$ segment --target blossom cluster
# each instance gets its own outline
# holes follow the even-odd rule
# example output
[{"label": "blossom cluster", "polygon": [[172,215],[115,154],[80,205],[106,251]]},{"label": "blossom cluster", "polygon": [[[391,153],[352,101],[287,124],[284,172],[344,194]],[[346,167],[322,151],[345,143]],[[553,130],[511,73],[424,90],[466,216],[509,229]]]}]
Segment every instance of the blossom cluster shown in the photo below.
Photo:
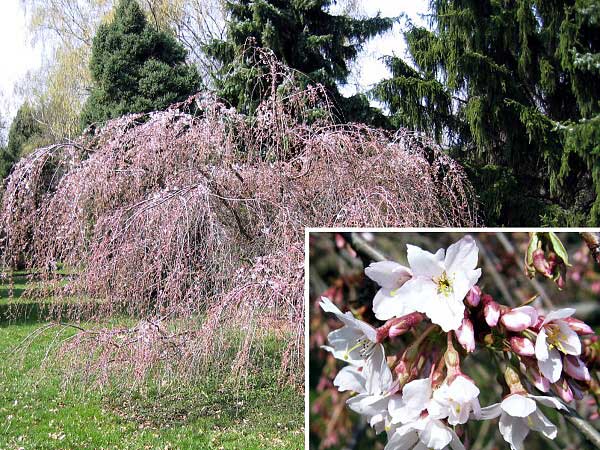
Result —
[{"label": "blossom cluster", "polygon": [[[478,265],[478,248],[474,238],[466,236],[446,249],[440,249],[434,254],[412,245],[407,246],[408,267],[391,261],[374,262],[365,269],[365,275],[381,286],[373,300],[373,314],[384,324],[377,328],[354,317],[351,312],[342,312],[329,298],[321,297],[320,306],[324,311],[335,315],[345,326],[328,334],[328,345],[322,347],[347,364],[338,373],[333,382],[339,391],[353,394],[347,401],[348,407],[365,418],[376,433],[387,433],[386,450],[419,449],[465,449],[460,439],[461,427],[470,420],[490,420],[499,417],[499,431],[512,450],[521,450],[531,429],[551,439],[557,436],[557,428],[544,414],[538,405],[568,411],[567,404],[589,389],[590,377],[581,336],[593,334],[593,330],[585,323],[572,317],[576,310],[566,308],[542,314],[531,305],[509,308],[498,303],[477,285],[482,273]],[[475,381],[461,370],[461,358],[476,350],[479,345],[492,350],[504,379],[504,397],[494,404],[482,407],[479,401],[480,390]],[[417,328],[412,342],[398,354],[386,355],[386,342]]]}]

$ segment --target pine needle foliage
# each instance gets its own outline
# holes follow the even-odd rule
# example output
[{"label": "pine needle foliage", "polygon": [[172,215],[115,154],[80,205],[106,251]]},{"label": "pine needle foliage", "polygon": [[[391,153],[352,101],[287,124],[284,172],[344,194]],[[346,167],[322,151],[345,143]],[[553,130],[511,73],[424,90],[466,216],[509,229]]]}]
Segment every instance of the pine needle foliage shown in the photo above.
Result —
[{"label": "pine needle foliage", "polygon": [[598,114],[600,110],[600,37],[599,2],[595,0],[431,0],[430,29],[410,24],[405,34],[411,61],[407,63],[397,58],[387,59],[392,76],[378,85],[371,94],[389,107],[395,125],[430,131],[440,141],[445,140],[468,169],[483,202],[487,224],[526,225],[597,225],[600,221],[600,191]]},{"label": "pine needle foliage", "polygon": [[192,66],[185,64],[186,50],[171,34],[158,30],[151,25],[136,0],[120,0],[115,11],[113,21],[100,26],[94,38],[90,66],[93,83],[93,87],[82,113],[82,124],[87,125],[94,122],[102,122],[127,113],[151,111],[164,108],[173,103],[184,99],[198,90],[200,81],[197,70]]},{"label": "pine needle foliage", "polygon": [[363,46],[369,39],[391,29],[395,19],[377,16],[373,18],[359,19],[330,13],[329,9],[334,2],[330,0],[229,0],[225,4],[229,18],[226,40],[213,40],[206,48],[207,53],[220,63],[222,69],[216,73],[214,81],[220,95],[242,113],[253,113],[264,95],[271,88],[260,84],[262,74],[246,50],[247,46],[268,48],[286,65],[303,74],[300,81],[305,85],[321,83],[336,107],[338,116],[344,121],[359,121],[380,125],[385,122],[383,115],[377,110],[370,107],[367,96],[359,94],[349,98],[343,97],[338,90],[338,84],[345,84],[350,73],[350,63],[355,60]]}]

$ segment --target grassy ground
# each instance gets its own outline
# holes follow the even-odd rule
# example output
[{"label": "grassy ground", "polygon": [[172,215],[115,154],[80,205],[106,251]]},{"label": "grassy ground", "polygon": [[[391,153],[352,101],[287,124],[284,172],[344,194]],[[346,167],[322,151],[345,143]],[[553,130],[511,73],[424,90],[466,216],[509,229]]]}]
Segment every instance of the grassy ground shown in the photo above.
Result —
[{"label": "grassy ground", "polygon": [[[277,382],[275,348],[284,344],[272,338],[266,347],[274,350],[265,354],[264,369],[250,377],[245,388],[236,390],[227,387],[226,380],[217,378],[205,379],[191,387],[164,391],[147,386],[134,395],[122,395],[118,387],[101,392],[74,386],[66,390],[61,387],[62,376],[57,368],[40,369],[40,363],[54,335],[46,334],[35,340],[26,353],[14,352],[15,347],[27,336],[42,325],[30,318],[18,317],[9,322],[0,313],[0,449],[259,449],[303,449],[303,397],[293,388],[283,388]],[[15,286],[15,296],[26,287],[26,280],[17,278]],[[7,303],[5,287],[0,292],[0,306]]]}]

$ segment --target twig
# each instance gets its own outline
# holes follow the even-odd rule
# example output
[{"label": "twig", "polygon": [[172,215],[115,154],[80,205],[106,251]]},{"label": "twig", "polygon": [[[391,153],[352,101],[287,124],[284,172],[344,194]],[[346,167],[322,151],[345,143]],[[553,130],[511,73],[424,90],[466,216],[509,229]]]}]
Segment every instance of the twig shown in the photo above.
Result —
[{"label": "twig", "polygon": [[506,237],[503,232],[499,232],[495,234],[497,238],[508,253],[512,255],[520,270],[520,272],[529,282],[538,293],[543,301],[546,308],[553,309],[554,305],[552,301],[542,285],[535,278],[531,279],[525,276],[525,266],[523,261],[517,254],[516,250],[510,241]]},{"label": "twig", "polygon": [[564,415],[567,421],[568,421],[584,435],[595,447],[600,449],[600,433],[587,421],[580,416],[576,411],[569,407],[569,414]]},{"label": "twig", "polygon": [[497,287],[500,291],[502,295],[506,300],[509,305],[514,307],[518,304],[508,289],[503,279],[498,272],[493,262],[492,257],[484,245],[483,245],[478,242],[478,247],[483,257],[484,263],[486,268],[492,277]]},{"label": "twig", "polygon": [[581,235],[583,239],[588,247],[590,251],[592,256],[599,265],[600,263],[600,233],[594,232],[582,232]]},{"label": "twig", "polygon": [[344,238],[356,252],[363,260],[374,261],[376,262],[388,260],[386,256],[378,250],[374,248],[355,232],[345,232],[341,233]]}]

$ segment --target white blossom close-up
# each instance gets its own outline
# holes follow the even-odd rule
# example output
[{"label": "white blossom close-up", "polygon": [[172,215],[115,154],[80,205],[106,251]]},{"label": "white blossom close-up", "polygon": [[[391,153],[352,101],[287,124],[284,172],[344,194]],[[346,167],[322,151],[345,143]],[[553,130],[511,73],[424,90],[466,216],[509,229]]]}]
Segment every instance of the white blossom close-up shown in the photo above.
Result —
[{"label": "white blossom close-up", "polygon": [[542,396],[536,396],[524,393],[522,394],[515,393],[507,396],[502,402],[483,408],[478,418],[483,419],[491,419],[500,416],[499,427],[500,432],[505,440],[510,444],[511,450],[524,450],[523,442],[531,430],[538,431],[548,438],[553,440],[556,436],[557,432],[556,428],[538,407],[537,403],[557,409],[568,410],[559,400],[552,397]]},{"label": "white blossom close-up", "polygon": [[540,372],[551,382],[555,382],[559,380],[563,369],[562,359],[564,355],[580,355],[581,351],[581,343],[578,334],[570,328],[568,323],[564,319],[573,315],[576,311],[571,308],[566,308],[550,312],[544,319],[536,340],[535,347],[535,355],[537,359]]},{"label": "white blossom close-up", "polygon": [[[413,245],[407,245],[407,258],[413,275],[395,293],[394,297],[396,304],[401,302],[403,308],[416,310],[425,314],[434,323],[438,325],[446,332],[458,329],[461,325],[464,316],[465,306],[464,301],[465,297],[481,276],[481,269],[476,268],[478,261],[478,249],[475,240],[470,236],[466,236],[457,242],[449,246],[447,250],[441,249],[434,254]],[[397,308],[392,300],[380,303],[376,316],[380,319],[388,318],[397,315]]]}]

